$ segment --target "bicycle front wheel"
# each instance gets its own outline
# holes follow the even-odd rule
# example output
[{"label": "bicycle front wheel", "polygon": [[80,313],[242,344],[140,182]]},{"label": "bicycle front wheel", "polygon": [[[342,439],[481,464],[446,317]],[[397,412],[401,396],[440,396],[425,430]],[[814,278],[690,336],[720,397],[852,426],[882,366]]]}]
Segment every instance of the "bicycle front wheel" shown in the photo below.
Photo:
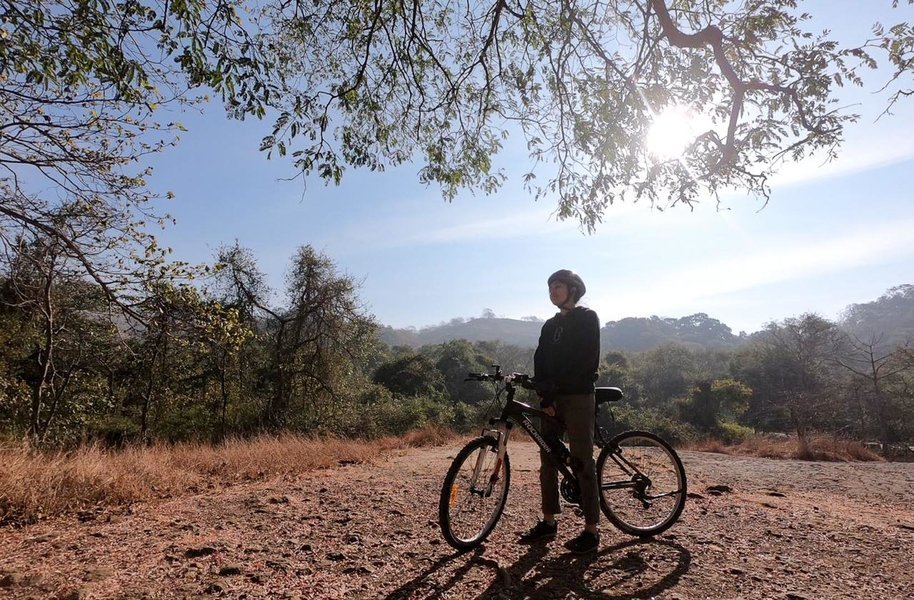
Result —
[{"label": "bicycle front wheel", "polygon": [[642,431],[628,431],[618,435],[601,451],[597,463],[601,508],[608,519],[624,533],[641,537],[649,537],[661,533],[673,525],[682,513],[686,499],[686,476],[681,460],[672,447],[657,435]]},{"label": "bicycle front wheel", "polygon": [[495,527],[504,509],[510,482],[510,461],[506,452],[503,461],[498,461],[498,445],[492,437],[480,437],[471,441],[458,453],[446,475],[439,500],[439,522],[446,541],[454,548],[464,551],[477,547],[485,540]]}]

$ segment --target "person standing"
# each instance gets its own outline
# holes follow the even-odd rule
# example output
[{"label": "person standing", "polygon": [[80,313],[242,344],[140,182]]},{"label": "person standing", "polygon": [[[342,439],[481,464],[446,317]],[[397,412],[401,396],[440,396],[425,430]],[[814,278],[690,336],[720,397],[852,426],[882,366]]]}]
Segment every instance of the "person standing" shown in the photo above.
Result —
[{"label": "person standing", "polygon": [[[587,290],[582,278],[571,270],[563,269],[552,274],[548,279],[550,301],[560,310],[543,325],[534,358],[534,379],[544,412],[560,421],[543,419],[542,432],[546,440],[559,437],[564,431],[568,434],[572,467],[580,484],[581,504],[585,520],[584,532],[563,545],[574,553],[594,552],[599,546],[599,511],[597,481],[593,456],[595,413],[594,384],[596,380],[600,354],[599,320],[595,311],[576,305]],[[557,469],[545,452],[541,451],[540,481],[543,519],[519,538],[522,544],[555,537],[558,527],[555,517],[561,512]]]}]

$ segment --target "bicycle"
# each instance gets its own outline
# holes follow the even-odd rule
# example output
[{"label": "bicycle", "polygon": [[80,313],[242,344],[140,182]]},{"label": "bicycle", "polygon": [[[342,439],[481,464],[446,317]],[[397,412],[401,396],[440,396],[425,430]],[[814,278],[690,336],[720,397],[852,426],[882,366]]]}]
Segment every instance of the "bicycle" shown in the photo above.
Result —
[{"label": "bicycle", "polygon": [[[507,448],[509,435],[515,424],[519,425],[555,464],[562,476],[560,487],[561,496],[568,504],[580,506],[580,489],[572,468],[570,452],[560,439],[546,440],[529,417],[556,420],[541,410],[514,399],[517,388],[536,389],[536,383],[526,374],[503,375],[498,365],[493,365],[494,373],[470,373],[465,381],[489,381],[495,384],[495,404],[499,403],[501,394],[507,393],[500,417],[489,419],[489,427],[463,447],[455,457],[444,479],[439,502],[439,521],[445,540],[457,550],[466,551],[479,546],[494,530],[504,509],[510,484],[511,468]],[[687,490],[686,475],[681,460],[671,445],[655,434],[645,431],[627,431],[617,435],[607,442],[597,420],[594,445],[601,448],[596,465],[601,510],[612,524],[624,533],[643,538],[655,536],[665,531],[675,523],[684,509]],[[601,406],[622,399],[622,390],[614,387],[600,387],[595,390],[597,414]]]}]

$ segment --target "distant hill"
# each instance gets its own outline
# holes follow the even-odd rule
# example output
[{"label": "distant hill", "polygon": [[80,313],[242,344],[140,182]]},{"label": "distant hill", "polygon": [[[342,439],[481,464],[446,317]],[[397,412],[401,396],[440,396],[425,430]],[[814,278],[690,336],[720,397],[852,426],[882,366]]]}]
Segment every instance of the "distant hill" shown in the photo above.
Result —
[{"label": "distant hill", "polygon": [[730,327],[704,313],[698,313],[681,318],[663,318],[656,316],[645,318],[628,318],[607,323],[601,330],[601,346],[604,351],[612,349],[633,352],[646,351],[668,343],[677,343],[689,346],[707,348],[732,348],[743,342],[746,338],[734,335]]},{"label": "distant hill", "polygon": [[[679,318],[649,317],[632,317],[606,323],[601,330],[601,350],[619,350],[629,352],[646,351],[668,343],[677,343],[696,348],[710,348],[727,349],[736,347],[750,340],[752,336],[734,335],[730,327],[703,312]],[[469,319],[456,318],[445,324],[419,329],[398,329],[382,327],[379,339],[391,346],[406,346],[415,348],[430,344],[439,344],[455,339],[465,339],[471,342],[496,341],[526,348],[536,347],[543,321],[529,318],[523,320],[500,318],[492,315]],[[882,335],[882,343],[893,345],[907,341],[914,342],[914,285],[901,285],[892,288],[874,302],[848,305],[839,323],[840,327],[864,340]]]},{"label": "distant hill", "polygon": [[881,343],[892,346],[907,343],[914,343],[914,285],[907,284],[893,287],[875,301],[847,306],[839,323],[845,330],[864,341],[881,338]]},{"label": "distant hill", "polygon": [[394,329],[386,326],[380,330],[380,339],[391,346],[408,346],[416,348],[427,344],[440,344],[455,339],[465,339],[471,342],[486,341],[500,341],[522,347],[536,347],[543,321],[521,320],[493,317],[492,318],[455,319],[446,324],[418,329]]},{"label": "distant hill", "polygon": [[[605,350],[614,349],[634,352],[648,350],[663,344],[674,342],[701,347],[734,347],[742,339],[733,335],[729,327],[703,313],[677,319],[654,317],[647,318],[628,318],[607,323],[601,330],[601,347]],[[520,320],[492,317],[484,318],[455,319],[446,324],[418,329],[394,329],[386,326],[379,331],[381,340],[391,346],[401,346],[418,347],[429,344],[439,344],[454,339],[465,339],[471,342],[486,341],[499,341],[516,346],[532,348],[536,346],[543,321]]]}]

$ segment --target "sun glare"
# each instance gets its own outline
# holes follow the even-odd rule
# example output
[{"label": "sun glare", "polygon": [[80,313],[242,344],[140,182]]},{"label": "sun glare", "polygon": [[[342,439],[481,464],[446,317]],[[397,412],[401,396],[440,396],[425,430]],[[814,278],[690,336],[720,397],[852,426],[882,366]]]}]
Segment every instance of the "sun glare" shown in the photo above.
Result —
[{"label": "sun glare", "polygon": [[679,158],[696,134],[696,129],[693,116],[688,109],[678,106],[666,108],[654,118],[646,138],[646,147],[651,154],[662,160],[669,160]]}]

